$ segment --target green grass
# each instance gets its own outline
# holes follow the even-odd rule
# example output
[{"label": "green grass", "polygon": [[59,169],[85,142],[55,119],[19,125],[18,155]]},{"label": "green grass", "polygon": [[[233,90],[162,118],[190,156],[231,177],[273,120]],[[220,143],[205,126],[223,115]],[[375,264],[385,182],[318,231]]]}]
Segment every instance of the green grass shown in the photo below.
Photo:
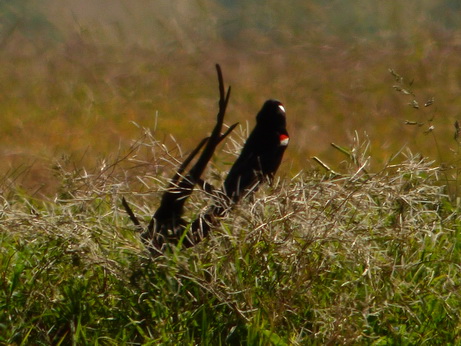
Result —
[{"label": "green grass", "polygon": [[[59,168],[63,192],[55,201],[42,202],[13,189],[3,201],[0,243],[1,342],[8,344],[121,344],[223,344],[232,342],[255,345],[267,345],[362,343],[379,345],[396,344],[457,344],[461,339],[459,320],[461,275],[459,269],[461,244],[459,206],[450,201],[440,180],[440,169],[426,159],[408,154],[400,163],[388,165],[376,173],[366,173],[352,160],[342,175],[334,177],[319,172],[303,173],[260,190],[252,201],[243,201],[221,224],[206,241],[189,250],[172,249],[163,257],[151,258],[119,205],[122,194],[135,204],[137,214],[148,220],[158,202],[160,178],[146,175],[149,165],[136,161],[136,151],[145,145],[157,157],[168,157],[168,152],[148,134],[125,157],[108,162],[105,169],[79,173]],[[197,191],[188,205],[191,220],[207,200],[206,193]],[[369,156],[365,144],[354,149],[358,162]],[[133,191],[140,178],[149,193]]]}]

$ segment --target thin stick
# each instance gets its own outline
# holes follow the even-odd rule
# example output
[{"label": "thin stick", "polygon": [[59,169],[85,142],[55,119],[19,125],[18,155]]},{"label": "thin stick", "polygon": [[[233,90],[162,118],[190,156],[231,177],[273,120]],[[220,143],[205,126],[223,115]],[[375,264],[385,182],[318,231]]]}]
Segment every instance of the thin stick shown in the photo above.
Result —
[{"label": "thin stick", "polygon": [[122,197],[122,204],[130,218],[133,223],[134,223],[135,227],[138,231],[142,231],[143,228],[137,217],[135,215],[128,203],[124,197]]}]

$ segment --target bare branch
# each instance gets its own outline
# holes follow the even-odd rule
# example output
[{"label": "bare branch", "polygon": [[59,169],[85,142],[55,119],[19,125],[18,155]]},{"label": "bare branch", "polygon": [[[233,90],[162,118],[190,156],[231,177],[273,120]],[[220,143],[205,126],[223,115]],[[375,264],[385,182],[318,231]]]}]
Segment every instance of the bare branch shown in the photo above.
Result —
[{"label": "bare branch", "polygon": [[220,138],[218,143],[225,139],[235,128],[240,123],[236,123],[229,127],[229,129],[223,134],[222,134]]},{"label": "bare branch", "polygon": [[[228,136],[237,124],[232,125],[224,134],[221,134],[222,128],[231,90],[230,86],[225,93],[223,74],[220,67],[217,63],[216,68],[218,77],[219,99],[218,105],[219,109],[216,120],[216,124],[211,134],[208,138],[203,139],[180,166],[170,182],[168,189],[164,193],[159,207],[153,216],[146,230],[142,235],[143,241],[149,246],[153,246],[157,252],[167,240],[169,242],[178,243],[182,241],[185,247],[194,245],[194,234],[192,234],[192,241],[189,241],[189,235],[184,235],[186,222],[182,219],[184,205],[187,199],[192,193],[195,186],[200,182],[205,189],[211,189],[211,185],[202,182],[201,176],[213,155],[216,148],[222,140]],[[182,174],[188,165],[202,148],[205,146],[201,154],[195,163],[186,175]]]},{"label": "bare branch", "polygon": [[138,231],[142,231],[143,229],[143,228],[137,217],[135,215],[128,203],[124,197],[122,197],[122,204],[130,218],[133,223],[134,223],[135,227]]},{"label": "bare branch", "polygon": [[209,137],[207,137],[203,139],[202,140],[183,162],[177,170],[175,174],[171,180],[169,186],[170,188],[174,186],[178,181],[182,174],[186,168],[197,154],[202,148],[207,141],[208,141]]}]

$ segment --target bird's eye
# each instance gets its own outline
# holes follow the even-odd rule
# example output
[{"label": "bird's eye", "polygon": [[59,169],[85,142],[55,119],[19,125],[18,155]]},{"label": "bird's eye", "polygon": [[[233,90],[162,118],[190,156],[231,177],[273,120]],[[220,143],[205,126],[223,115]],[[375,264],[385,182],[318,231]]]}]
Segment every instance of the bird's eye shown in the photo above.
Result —
[{"label": "bird's eye", "polygon": [[285,108],[284,109],[283,105],[279,104],[281,105],[278,105],[279,109],[280,109],[285,113],[286,113]]}]

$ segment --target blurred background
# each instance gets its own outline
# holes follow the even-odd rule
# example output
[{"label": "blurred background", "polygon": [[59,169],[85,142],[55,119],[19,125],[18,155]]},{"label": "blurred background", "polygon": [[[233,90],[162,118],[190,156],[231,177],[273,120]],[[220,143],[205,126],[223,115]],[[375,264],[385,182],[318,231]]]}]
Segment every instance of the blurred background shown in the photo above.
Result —
[{"label": "blurred background", "polygon": [[302,170],[318,168],[310,157],[317,156],[338,170],[345,156],[330,146],[332,142],[347,147],[352,145],[357,134],[363,141],[369,138],[373,163],[377,170],[405,146],[448,165],[457,161],[459,146],[454,137],[456,120],[460,120],[461,46],[461,2],[457,0],[320,1],[224,0],[96,0],[42,0],[5,0],[0,3],[0,131],[1,175],[12,175],[21,167],[28,167],[19,181],[25,188],[45,194],[53,192],[53,165],[64,158],[82,166],[92,167],[106,157],[122,152],[142,133],[142,127],[153,129],[156,138],[174,147],[169,135],[173,135],[184,151],[191,150],[199,140],[209,133],[214,125],[218,95],[214,63],[221,63],[226,83],[232,85],[232,95],[226,119],[227,125],[239,121],[244,129],[253,127],[256,113],[267,98],[276,98],[285,103],[291,137],[281,174],[291,176]]}]

